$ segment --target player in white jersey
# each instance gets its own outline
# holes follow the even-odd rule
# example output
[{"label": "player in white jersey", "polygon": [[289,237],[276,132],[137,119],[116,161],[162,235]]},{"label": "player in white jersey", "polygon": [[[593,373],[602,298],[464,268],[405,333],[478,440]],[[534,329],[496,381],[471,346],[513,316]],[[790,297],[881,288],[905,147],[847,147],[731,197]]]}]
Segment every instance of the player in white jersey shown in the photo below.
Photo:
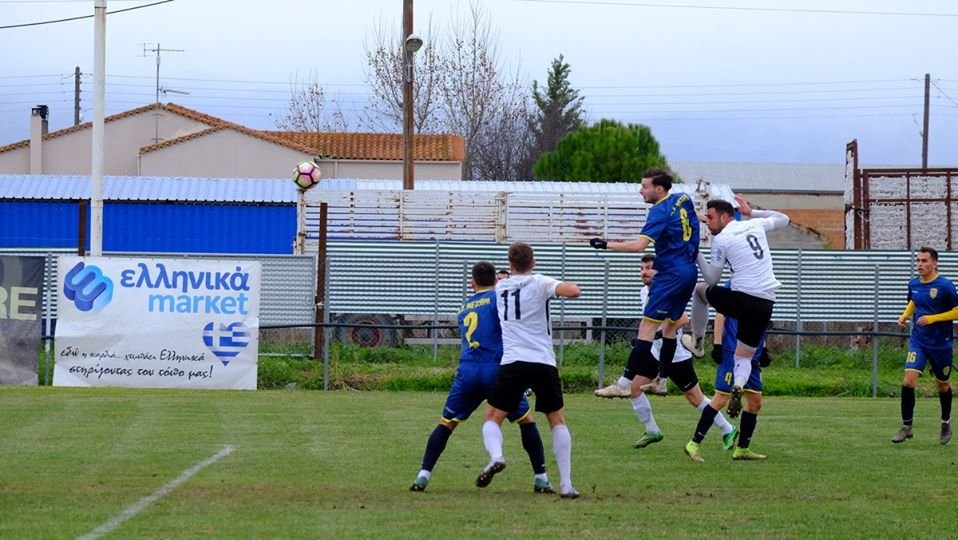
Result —
[{"label": "player in white jersey", "polygon": [[[781,285],[775,277],[766,232],[784,227],[790,222],[788,216],[777,211],[751,209],[744,197],[735,195],[742,216],[752,216],[748,221],[736,221],[733,204],[722,200],[712,200],[707,203],[706,223],[713,236],[710,262],[706,262],[704,256],[699,253],[698,262],[705,282],[697,285],[693,296],[691,321],[694,345],[693,349],[701,351],[708,317],[707,306],[712,305],[716,311],[739,321],[732,386],[729,398],[728,415],[734,419],[741,412],[743,389],[751,374],[751,362],[771,318],[777,288]],[[730,265],[730,287],[716,286],[726,264]],[[720,410],[725,404],[713,399],[713,408]]]},{"label": "player in white jersey", "polygon": [[[663,440],[664,436],[655,420],[650,402],[642,387],[652,381],[657,375],[657,366],[662,346],[662,334],[661,330],[656,333],[652,347],[652,354],[654,361],[641,361],[637,363],[635,376],[629,381],[630,387],[623,395],[612,396],[595,391],[597,397],[629,397],[633,409],[638,419],[645,426],[645,432],[641,438],[633,444],[633,448],[640,449]],[[681,391],[692,407],[701,411],[710,403],[701,390],[690,352],[682,347],[676,349],[672,364],[668,372],[669,378]],[[652,268],[656,255],[648,254],[642,257],[641,278],[644,285],[640,292],[640,302],[643,307],[648,300],[649,292],[656,270]],[[734,446],[738,431],[719,413],[714,418],[713,422],[723,432],[723,447],[727,450]],[[689,321],[684,313],[676,323],[677,327],[676,339],[682,339],[682,329]]]},{"label": "player in white jersey", "polygon": [[575,498],[579,496],[571,482],[571,453],[572,439],[566,424],[561,384],[552,343],[549,300],[559,297],[575,298],[580,295],[580,288],[573,282],[563,282],[544,275],[532,273],[535,263],[533,250],[528,244],[517,242],[510,245],[508,254],[511,276],[496,283],[497,309],[502,331],[503,353],[500,369],[489,397],[482,431],[484,445],[490,456],[490,461],[475,480],[478,487],[486,487],[492,480],[493,476],[505,468],[501,425],[508,412],[515,409],[527,389],[532,388],[536,397],[536,410],[545,414],[552,430],[553,451],[557,462],[560,479],[560,498]]}]

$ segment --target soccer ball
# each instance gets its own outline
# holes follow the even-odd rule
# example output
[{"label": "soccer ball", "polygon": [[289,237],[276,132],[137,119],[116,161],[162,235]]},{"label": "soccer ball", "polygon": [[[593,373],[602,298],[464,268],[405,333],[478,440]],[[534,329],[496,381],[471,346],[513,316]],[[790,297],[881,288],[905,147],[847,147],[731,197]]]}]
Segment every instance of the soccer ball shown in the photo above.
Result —
[{"label": "soccer ball", "polygon": [[306,160],[299,163],[294,170],[292,178],[294,182],[300,189],[305,190],[309,189],[317,185],[321,178],[321,172],[319,166],[314,162],[310,160]]}]

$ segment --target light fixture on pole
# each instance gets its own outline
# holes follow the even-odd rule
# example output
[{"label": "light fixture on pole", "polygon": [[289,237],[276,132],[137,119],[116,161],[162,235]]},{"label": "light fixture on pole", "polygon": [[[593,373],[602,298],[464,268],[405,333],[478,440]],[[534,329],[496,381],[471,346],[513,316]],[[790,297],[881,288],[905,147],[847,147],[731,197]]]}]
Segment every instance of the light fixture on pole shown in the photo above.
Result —
[{"label": "light fixture on pole", "polygon": [[411,32],[412,21],[410,12],[403,53],[403,190],[414,190],[413,117],[413,56],[423,46],[423,39]]}]

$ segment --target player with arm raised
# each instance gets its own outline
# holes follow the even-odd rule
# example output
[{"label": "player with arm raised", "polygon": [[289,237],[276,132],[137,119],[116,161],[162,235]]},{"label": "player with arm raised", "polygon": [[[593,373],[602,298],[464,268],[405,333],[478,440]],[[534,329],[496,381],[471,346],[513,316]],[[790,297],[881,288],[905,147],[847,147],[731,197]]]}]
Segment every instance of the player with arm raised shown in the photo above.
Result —
[{"label": "player with arm raised", "polygon": [[515,410],[523,398],[526,389],[531,388],[536,395],[536,410],[545,414],[552,430],[553,450],[558,465],[561,498],[573,499],[579,496],[571,481],[571,457],[572,439],[566,423],[562,390],[552,342],[549,303],[551,299],[559,297],[574,298],[580,296],[580,289],[575,283],[559,281],[546,275],[532,273],[535,263],[533,250],[528,244],[517,242],[510,245],[508,253],[511,276],[496,283],[497,309],[503,335],[503,356],[500,369],[489,397],[482,431],[484,444],[491,461],[483,468],[476,480],[477,487],[487,487],[494,477],[506,467],[501,426],[509,411]]},{"label": "player with arm raised", "polygon": [[636,340],[628,360],[625,373],[616,383],[596,392],[599,397],[614,397],[626,395],[640,363],[654,361],[651,351],[656,332],[661,327],[663,334],[657,377],[642,389],[647,392],[663,396],[667,391],[668,370],[676,350],[676,322],[684,314],[697,279],[696,259],[699,243],[699,222],[691,197],[685,193],[669,194],[673,180],[672,175],[662,169],[648,169],[643,175],[641,192],[645,202],[653,205],[649,211],[646,222],[638,238],[627,242],[612,242],[594,237],[590,242],[592,248],[635,253],[644,251],[650,243],[654,243],[656,258],[654,266],[656,273],[648,302],[644,308]]},{"label": "player with arm raised", "polygon": [[[736,221],[734,207],[728,201],[712,200],[707,203],[706,223],[713,237],[710,261],[706,262],[704,256],[699,255],[698,260],[705,282],[696,286],[692,301],[691,326],[696,349],[701,350],[708,318],[707,305],[711,305],[720,313],[738,320],[737,342],[733,378],[728,411],[729,417],[736,418],[741,411],[742,392],[751,372],[751,361],[771,319],[775,300],[775,292],[781,285],[774,275],[773,264],[766,232],[784,227],[790,222],[786,214],[769,210],[752,210],[743,196],[735,195],[742,216],[752,216],[748,221]],[[716,286],[727,263],[731,273],[730,287]]]}]

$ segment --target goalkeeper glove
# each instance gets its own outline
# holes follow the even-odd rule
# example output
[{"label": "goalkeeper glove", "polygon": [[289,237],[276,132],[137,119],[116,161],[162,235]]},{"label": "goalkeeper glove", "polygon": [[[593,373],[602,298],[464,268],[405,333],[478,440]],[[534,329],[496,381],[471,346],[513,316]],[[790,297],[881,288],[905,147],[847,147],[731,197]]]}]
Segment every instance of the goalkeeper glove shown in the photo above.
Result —
[{"label": "goalkeeper glove", "polygon": [[607,241],[601,238],[596,237],[591,239],[589,243],[592,248],[596,249],[607,249],[608,245]]},{"label": "goalkeeper glove", "polygon": [[768,367],[772,361],[772,359],[769,354],[767,349],[763,349],[762,353],[760,357],[759,362],[760,367]]}]

